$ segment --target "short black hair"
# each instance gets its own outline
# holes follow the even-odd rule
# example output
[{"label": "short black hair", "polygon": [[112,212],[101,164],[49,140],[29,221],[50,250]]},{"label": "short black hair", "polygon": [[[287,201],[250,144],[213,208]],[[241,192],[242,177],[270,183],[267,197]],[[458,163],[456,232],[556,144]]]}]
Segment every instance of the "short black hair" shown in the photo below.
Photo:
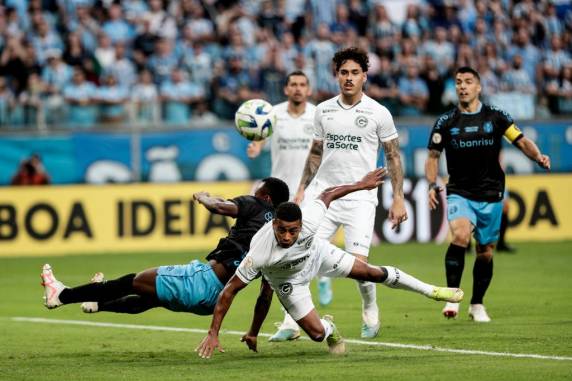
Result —
[{"label": "short black hair", "polygon": [[286,78],[285,85],[288,85],[290,78],[294,76],[301,76],[305,77],[309,85],[309,79],[307,75],[301,70],[296,70],[289,73]]},{"label": "short black hair", "polygon": [[266,190],[272,201],[272,203],[275,208],[284,202],[288,201],[289,197],[289,189],[287,184],[283,181],[277,178],[273,177],[267,177],[262,180],[263,184],[263,188]]},{"label": "short black hair", "polygon": [[302,213],[300,207],[296,203],[290,202],[282,202],[276,210],[276,218],[288,222],[294,222],[302,219]]},{"label": "short black hair", "polygon": [[459,67],[455,72],[455,77],[457,74],[461,74],[468,73],[473,74],[477,79],[480,83],[480,76],[478,72],[479,71],[477,71],[471,67],[467,66],[462,66],[464,67]]},{"label": "short black hair", "polygon": [[357,47],[350,47],[336,52],[332,60],[334,64],[335,71],[338,72],[340,68],[346,61],[350,60],[354,61],[359,64],[361,68],[364,72],[368,72],[369,62],[369,58],[367,52]]}]

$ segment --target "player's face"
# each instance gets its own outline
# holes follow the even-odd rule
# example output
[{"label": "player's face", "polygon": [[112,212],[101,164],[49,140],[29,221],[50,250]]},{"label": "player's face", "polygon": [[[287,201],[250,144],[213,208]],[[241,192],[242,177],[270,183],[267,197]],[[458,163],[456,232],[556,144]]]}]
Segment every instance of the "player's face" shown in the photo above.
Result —
[{"label": "player's face", "polygon": [[283,248],[288,248],[292,246],[297,240],[301,230],[302,225],[301,220],[290,222],[285,221],[275,218],[273,221],[273,227],[275,235],[277,241],[279,246]]},{"label": "player's face", "polygon": [[288,99],[290,101],[298,104],[306,102],[308,97],[311,95],[311,89],[310,89],[307,77],[299,75],[295,75],[290,77],[284,89],[284,92]]},{"label": "player's face", "polygon": [[339,70],[337,73],[337,77],[340,89],[343,95],[348,96],[353,96],[359,94],[362,90],[365,82],[367,78],[367,74],[363,71],[360,65],[356,62],[352,60],[348,60],[341,65]]},{"label": "player's face", "polygon": [[477,100],[481,91],[481,86],[479,80],[471,73],[458,73],[456,77],[456,92],[460,103],[469,104]]}]

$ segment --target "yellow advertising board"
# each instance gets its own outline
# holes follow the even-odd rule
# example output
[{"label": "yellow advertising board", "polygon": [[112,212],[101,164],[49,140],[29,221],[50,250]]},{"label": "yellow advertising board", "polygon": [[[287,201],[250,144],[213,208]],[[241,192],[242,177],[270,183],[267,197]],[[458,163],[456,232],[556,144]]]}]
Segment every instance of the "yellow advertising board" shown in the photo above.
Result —
[{"label": "yellow advertising board", "polygon": [[24,187],[0,188],[0,256],[110,252],[121,252],[157,250],[213,249],[221,236],[225,236],[233,222],[231,218],[211,214],[202,206],[192,200],[193,192],[204,191],[227,199],[252,192],[252,182],[236,183],[188,183],[168,185],[143,184],[92,186]]},{"label": "yellow advertising board", "polygon": [[547,174],[545,175],[517,176],[507,176],[507,189],[509,193],[509,228],[507,232],[507,240],[512,241],[543,241],[572,239],[572,175],[558,174]]}]

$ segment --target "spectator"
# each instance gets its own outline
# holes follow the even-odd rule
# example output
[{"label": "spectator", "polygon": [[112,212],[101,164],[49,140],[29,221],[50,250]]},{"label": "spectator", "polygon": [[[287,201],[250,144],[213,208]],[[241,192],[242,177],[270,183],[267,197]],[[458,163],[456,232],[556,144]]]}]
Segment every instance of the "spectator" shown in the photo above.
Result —
[{"label": "spectator", "polygon": [[139,79],[132,89],[131,94],[131,98],[134,108],[134,118],[137,122],[146,123],[157,123],[159,120],[159,96],[157,88],[153,81],[151,72],[147,70],[142,70],[139,75]]},{"label": "spectator", "polygon": [[568,114],[572,113],[572,65],[568,65],[562,68],[562,76],[559,87],[558,92],[558,104],[559,112]]},{"label": "spectator", "polygon": [[37,59],[40,64],[45,64],[47,61],[47,53],[56,50],[63,51],[64,46],[60,37],[55,31],[51,30],[47,22],[43,19],[39,22],[37,34],[32,37],[32,44],[34,47]]},{"label": "spectator", "polygon": [[530,79],[534,82],[536,79],[536,75],[537,65],[540,60],[540,55],[538,50],[535,46],[531,44],[529,34],[526,28],[522,27],[518,29],[515,41],[515,45],[513,45],[508,49],[507,60],[512,61],[514,56],[517,55],[521,56],[523,69],[527,72]]},{"label": "spectator", "polygon": [[163,104],[163,119],[166,123],[180,126],[187,125],[191,116],[191,106],[200,100],[204,100],[204,92],[200,86],[189,81],[184,76],[182,69],[175,69],[171,75],[171,80],[163,83],[160,88],[161,100]]},{"label": "spectator", "polygon": [[83,71],[80,67],[75,67],[73,74],[72,82],[64,87],[63,94],[64,99],[67,105],[67,124],[72,127],[90,127],[94,125],[97,118],[94,103],[97,94],[97,90],[95,86],[85,80],[85,75]]},{"label": "spectator", "polygon": [[112,42],[109,36],[104,33],[100,33],[98,37],[98,45],[95,51],[94,55],[99,65],[103,71],[107,71],[111,68],[115,61],[115,51],[113,47]]},{"label": "spectator", "polygon": [[136,70],[135,66],[132,61],[127,57],[125,44],[120,42],[120,43],[115,44],[115,54],[114,63],[112,67],[107,72],[111,74],[118,79],[119,86],[129,89],[133,86],[136,80]]},{"label": "spectator", "polygon": [[164,5],[162,0],[149,0],[149,10],[144,16],[149,22],[149,29],[151,33],[165,39],[173,41],[176,39],[177,35],[176,23],[173,17],[164,10]]},{"label": "spectator", "polygon": [[36,154],[33,154],[30,158],[25,160],[21,163],[17,173],[13,176],[11,181],[11,185],[46,185],[50,184],[50,179],[48,175],[45,171],[40,157]]},{"label": "spectator", "polygon": [[11,112],[15,104],[15,99],[14,95],[7,85],[5,78],[0,77],[0,126],[5,126],[9,124],[11,120],[10,118]]},{"label": "spectator", "polygon": [[228,69],[223,72],[218,78],[215,78],[215,93],[216,97],[214,106],[216,114],[225,119],[233,119],[236,111],[241,103],[249,99],[257,98],[261,95],[259,91],[258,85],[254,77],[248,71],[244,69],[242,62],[241,57],[237,56],[231,56],[228,65]]},{"label": "spectator", "polygon": [[550,50],[546,51],[544,55],[544,65],[550,66],[552,68],[557,71],[560,71],[564,66],[569,65],[572,61],[570,54],[562,49],[562,38],[558,35],[552,35],[550,42]]},{"label": "spectator", "polygon": [[394,77],[394,71],[391,65],[390,59],[386,56],[382,56],[380,59],[380,69],[377,74],[371,76],[368,80],[369,85],[367,90],[369,96],[376,100],[389,109],[392,114],[396,114],[399,104],[397,83]]},{"label": "spectator", "polygon": [[429,95],[427,86],[423,80],[419,76],[419,70],[417,64],[411,63],[407,66],[406,75],[401,77],[398,82],[400,106],[400,115],[405,116],[418,116],[422,114],[427,104]]},{"label": "spectator", "polygon": [[110,39],[113,44],[120,43],[125,43],[130,41],[133,37],[133,29],[131,25],[123,19],[123,12],[120,4],[116,3],[112,3],[109,8],[108,13],[110,18],[102,25],[102,30]]},{"label": "spectator", "polygon": [[439,75],[443,75],[449,71],[454,63],[455,55],[455,49],[452,43],[447,41],[447,30],[443,27],[439,26],[435,28],[435,39],[424,42],[421,49],[421,54],[428,55],[432,57],[435,62]]},{"label": "spectator", "polygon": [[276,104],[285,100],[284,91],[284,85],[286,81],[286,77],[287,73],[282,62],[278,44],[273,44],[261,65],[260,76],[261,89],[265,96],[265,99],[272,104]]},{"label": "spectator", "polygon": [[89,11],[90,8],[85,4],[77,3],[76,12],[77,19],[69,22],[69,30],[77,33],[80,37],[83,47],[89,52],[93,52],[97,47],[97,37],[100,33],[99,23],[92,17]]},{"label": "spectator", "polygon": [[52,124],[61,122],[64,118],[63,116],[64,110],[64,103],[62,95],[63,87],[68,84],[71,79],[73,73],[71,68],[61,60],[61,52],[57,50],[54,50],[44,53],[48,64],[44,68],[42,72],[42,81],[46,84],[45,113],[47,123]]},{"label": "spectator", "polygon": [[156,44],[155,53],[151,56],[149,58],[147,62],[147,68],[153,73],[154,79],[156,84],[160,84],[168,80],[171,74],[178,66],[178,61],[173,51],[171,41],[165,38],[160,38]]},{"label": "spectator", "polygon": [[116,77],[111,74],[106,74],[103,79],[102,84],[97,90],[94,98],[99,106],[99,113],[100,121],[104,123],[120,123],[125,121],[127,115],[126,104],[129,99],[129,91],[127,88],[120,86]]},{"label": "spectator", "polygon": [[153,54],[155,50],[157,42],[159,38],[156,34],[151,31],[151,22],[149,18],[143,18],[141,25],[141,29],[136,36],[133,43],[133,58],[138,69],[140,70],[146,66],[146,62],[149,56]]},{"label": "spectator", "polygon": [[220,121],[217,116],[208,109],[208,105],[206,101],[201,100],[196,103],[191,120],[191,127],[215,127],[219,126]]},{"label": "spectator", "polygon": [[13,123],[29,126],[37,125],[43,121],[43,99],[45,91],[45,84],[43,83],[39,74],[32,72],[28,77],[28,83],[26,89],[20,93],[18,97],[19,109],[19,114],[16,122],[14,117],[11,118]]},{"label": "spectator", "polygon": [[527,71],[523,67],[523,58],[519,55],[515,55],[513,58],[512,67],[503,74],[501,81],[501,87],[504,91],[511,92],[517,92],[525,94],[534,94],[536,91],[534,84]]}]

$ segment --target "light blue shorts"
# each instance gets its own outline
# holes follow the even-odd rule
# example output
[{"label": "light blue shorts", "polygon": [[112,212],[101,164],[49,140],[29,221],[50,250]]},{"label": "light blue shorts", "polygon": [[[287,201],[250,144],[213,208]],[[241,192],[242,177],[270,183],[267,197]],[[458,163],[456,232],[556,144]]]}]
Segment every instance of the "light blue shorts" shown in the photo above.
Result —
[{"label": "light blue shorts", "polygon": [[482,245],[494,243],[498,240],[503,207],[503,201],[496,202],[476,201],[470,200],[456,194],[447,195],[448,208],[447,213],[448,220],[452,221],[459,218],[467,218],[475,226],[474,235],[477,242]]},{"label": "light blue shorts", "polygon": [[165,308],[175,311],[189,312],[200,315],[208,315],[212,314],[217,301],[218,295],[224,286],[217,277],[210,265],[201,263],[197,260],[194,260],[188,264],[184,265],[162,266],[157,269],[156,288],[157,296]]}]

